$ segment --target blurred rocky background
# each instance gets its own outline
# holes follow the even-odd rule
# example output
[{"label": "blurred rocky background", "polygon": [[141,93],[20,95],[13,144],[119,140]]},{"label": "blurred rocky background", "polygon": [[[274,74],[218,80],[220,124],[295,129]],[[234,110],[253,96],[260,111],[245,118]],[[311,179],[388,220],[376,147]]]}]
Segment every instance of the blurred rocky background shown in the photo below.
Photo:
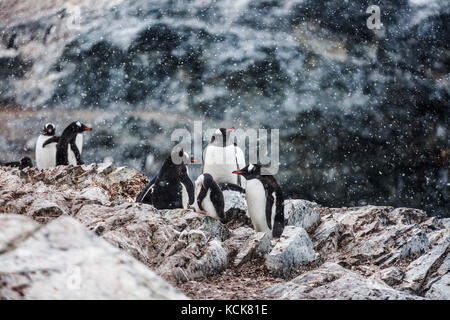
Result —
[{"label": "blurred rocky background", "polygon": [[[413,207],[426,210],[429,215],[449,216],[449,171],[450,143],[448,131],[450,120],[449,52],[450,36],[449,27],[450,3],[445,1],[400,0],[396,1],[220,0],[65,0],[42,1],[26,0],[2,0],[0,4],[0,100],[1,110],[0,160],[10,160],[34,153],[34,142],[43,124],[51,121],[57,123],[59,132],[72,120],[79,119],[93,125],[94,131],[86,135],[84,157],[86,163],[110,160],[117,165],[127,165],[149,175],[154,174],[174,143],[169,140],[174,128],[193,128],[193,120],[202,120],[205,128],[226,126],[280,129],[280,171],[277,177],[287,197],[308,199],[330,207],[372,204]],[[368,5],[380,5],[383,30],[369,30],[366,25]],[[198,167],[190,172],[194,177],[200,171]]]}]

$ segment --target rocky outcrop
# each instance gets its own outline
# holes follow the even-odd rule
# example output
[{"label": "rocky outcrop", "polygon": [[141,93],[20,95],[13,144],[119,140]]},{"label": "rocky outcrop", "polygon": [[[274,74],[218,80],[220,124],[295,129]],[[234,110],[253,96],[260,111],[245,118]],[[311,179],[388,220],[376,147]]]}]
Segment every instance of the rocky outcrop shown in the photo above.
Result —
[{"label": "rocky outcrop", "polygon": [[416,296],[393,289],[383,282],[379,280],[371,278],[367,278],[357,273],[342,267],[335,263],[327,262],[320,267],[296,278],[289,282],[276,285],[264,292],[273,298],[294,300],[303,299],[332,299],[359,300],[363,299],[396,300],[410,300],[421,299]]},{"label": "rocky outcrop", "polygon": [[[75,265],[86,269],[88,279],[94,279],[97,271],[89,269],[108,263],[106,267],[116,269],[117,260],[107,258],[113,249],[126,255],[133,268],[144,265],[172,284],[184,289],[212,281],[210,289],[221,293],[213,296],[227,297],[219,280],[210,280],[232,272],[238,275],[254,269],[257,274],[254,287],[244,285],[240,290],[253,290],[260,283],[279,282],[274,286],[249,295],[285,299],[446,299],[448,295],[449,247],[448,221],[427,217],[424,211],[414,209],[370,206],[351,208],[326,208],[303,200],[286,200],[286,226],[280,239],[271,239],[270,234],[256,233],[250,225],[244,208],[232,211],[240,213],[223,223],[189,209],[157,210],[151,205],[134,203],[135,194],[146,184],[146,178],[133,170],[100,164],[75,167],[59,167],[49,170],[0,168],[0,213],[5,213],[0,236],[0,252],[5,272],[23,272],[9,261],[23,260],[25,264],[32,265],[26,254],[30,248],[44,250],[34,261],[44,260],[51,250],[56,250],[55,256],[67,254],[41,240],[49,237],[67,244],[69,237],[75,248],[67,245]],[[63,280],[59,274],[33,275],[24,287],[2,274],[7,289],[0,289],[1,295],[15,298],[28,297],[78,297],[76,293],[65,291],[61,284]],[[131,281],[137,292],[144,292],[138,298],[153,297],[152,289],[139,287],[140,279]],[[85,266],[82,262],[90,263],[87,254],[92,250],[106,261],[94,259],[93,263]],[[56,289],[39,296],[44,282]],[[85,282],[93,286],[92,297],[101,297],[96,290],[103,288],[92,282]],[[189,294],[197,299],[202,291],[189,289]],[[117,273],[130,272],[124,267],[117,267]],[[66,223],[69,232],[62,234],[61,230]],[[129,296],[124,290],[117,298]],[[104,275],[104,281],[109,282],[108,275]],[[76,236],[81,238],[77,247]],[[48,261],[50,267],[56,262]]]},{"label": "rocky outcrop", "polygon": [[184,295],[128,254],[103,240],[87,230],[81,223],[70,217],[60,217],[43,226],[32,220],[19,215],[0,215],[0,298],[5,299],[146,299],[187,299]]}]

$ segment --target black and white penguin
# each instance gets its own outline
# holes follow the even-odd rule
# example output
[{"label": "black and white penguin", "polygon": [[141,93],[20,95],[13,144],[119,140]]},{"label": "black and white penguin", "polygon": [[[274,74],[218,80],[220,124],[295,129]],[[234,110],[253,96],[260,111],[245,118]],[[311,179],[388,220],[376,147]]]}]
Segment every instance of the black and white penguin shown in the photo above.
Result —
[{"label": "black and white penguin", "polygon": [[172,156],[168,157],[164,162],[157,176],[151,180],[143,190],[139,194],[136,199],[136,202],[142,203],[151,204],[158,209],[169,209],[182,208],[187,209],[194,201],[194,187],[188,173],[186,162],[195,162],[195,160],[189,160],[188,154],[180,150],[178,156],[184,160],[179,164],[175,164],[172,160]]},{"label": "black and white penguin", "polygon": [[[92,129],[83,124],[79,121],[75,122],[72,122],[62,133],[57,144],[56,149],[56,165],[80,165],[84,164],[81,158],[81,145],[77,145],[77,141],[82,143],[82,133],[85,131],[91,131]],[[77,137],[81,135],[81,138]]]},{"label": "black and white penguin", "polygon": [[22,170],[23,169],[27,167],[33,167],[33,163],[31,159],[29,157],[25,157],[21,159],[20,162],[12,162],[0,163],[0,166],[16,167]]},{"label": "black and white penguin", "polygon": [[208,173],[204,173],[197,178],[195,182],[195,196],[194,207],[196,212],[208,215],[218,220],[224,220],[225,216],[224,209],[224,197],[222,191],[219,186],[214,180],[212,176]]},{"label": "black and white penguin", "polygon": [[272,234],[274,238],[280,237],[284,229],[284,198],[281,189],[275,179],[272,175],[261,175],[261,165],[253,164],[249,164],[249,165],[239,170],[233,171],[234,174],[238,174],[243,176],[247,179],[246,190],[245,188],[248,211],[254,228],[257,232],[268,232],[272,229]]},{"label": "black and white penguin", "polygon": [[238,176],[232,174],[232,170],[237,170],[245,166],[245,157],[243,151],[234,142],[230,137],[230,134],[235,128],[221,128],[216,130],[204,152],[204,164],[202,173],[209,173],[222,189],[232,189],[232,187],[226,188],[233,185],[238,186],[238,189],[245,188],[245,180]]},{"label": "black and white penguin", "polygon": [[35,156],[37,168],[42,169],[56,167],[56,146],[58,142],[58,138],[59,137],[55,136],[56,131],[55,125],[51,123],[47,123],[44,128],[40,136],[38,137],[35,150]]}]

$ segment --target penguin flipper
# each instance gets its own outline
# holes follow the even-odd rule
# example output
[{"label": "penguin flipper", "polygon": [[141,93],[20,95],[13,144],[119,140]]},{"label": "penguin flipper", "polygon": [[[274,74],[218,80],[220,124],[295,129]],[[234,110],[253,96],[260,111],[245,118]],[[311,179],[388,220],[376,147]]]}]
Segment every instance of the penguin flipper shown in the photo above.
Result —
[{"label": "penguin flipper", "polygon": [[274,199],[269,189],[267,188],[265,188],[266,202],[266,221],[269,228],[270,229],[272,229],[272,225],[271,221],[272,215],[272,208],[274,203]]},{"label": "penguin flipper", "polygon": [[[144,188],[138,195],[135,202],[142,203],[152,204],[151,198],[152,192],[152,188],[156,180],[156,177],[154,177]],[[151,197],[147,197],[148,194]]]},{"label": "penguin flipper", "polygon": [[204,211],[204,209],[202,205],[202,201],[203,201],[207,194],[207,191],[204,186],[202,186],[200,191],[197,197],[197,204],[200,210],[203,211]]},{"label": "penguin flipper", "polygon": [[191,205],[193,204],[195,199],[194,190],[194,186],[191,180],[187,174],[185,174],[181,177],[181,181],[180,181],[185,187],[188,194],[189,201],[189,205]]},{"label": "penguin flipper", "polygon": [[284,199],[281,193],[278,193],[276,197],[276,210],[274,220],[274,224],[272,232],[273,237],[278,239],[281,235],[284,229],[285,224],[284,219]]},{"label": "penguin flipper", "polygon": [[240,186],[236,184],[232,183],[218,183],[219,187],[222,191],[227,190],[236,191],[241,193],[245,193],[245,190]]},{"label": "penguin flipper", "polygon": [[55,136],[54,136],[50,138],[45,141],[42,146],[43,148],[52,143],[58,143],[59,141],[59,137]]}]

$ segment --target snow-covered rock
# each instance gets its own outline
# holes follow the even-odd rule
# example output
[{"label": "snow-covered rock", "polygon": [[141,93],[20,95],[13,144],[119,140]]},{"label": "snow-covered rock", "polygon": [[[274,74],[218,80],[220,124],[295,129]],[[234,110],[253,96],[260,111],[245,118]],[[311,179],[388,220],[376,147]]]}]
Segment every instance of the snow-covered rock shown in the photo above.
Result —
[{"label": "snow-covered rock", "polygon": [[313,230],[320,222],[320,216],[317,204],[306,200],[296,200],[290,199],[284,201],[284,215],[287,225],[291,225],[301,227],[309,232]]},{"label": "snow-covered rock", "polygon": [[386,300],[407,300],[422,299],[421,297],[415,296],[392,288],[381,281],[374,278],[366,278],[357,273],[344,268],[335,263],[327,262],[318,268],[305,273],[288,282],[275,285],[264,292],[271,298],[296,300],[305,299],[327,299],[350,300],[365,300],[369,299]]},{"label": "snow-covered rock", "polygon": [[152,271],[123,251],[111,245],[102,239],[87,231],[85,227],[73,218],[67,217],[61,217],[40,228],[36,228],[34,222],[15,215],[5,215],[0,217],[0,240],[9,244],[0,251],[0,275],[1,282],[0,293],[3,298],[10,299],[187,299],[184,295],[172,287]]},{"label": "snow-covered rock", "polygon": [[310,239],[307,232],[302,227],[286,226],[280,238],[275,240],[275,245],[268,255],[267,254],[265,264],[270,271],[276,274],[287,276],[291,270],[303,265],[305,265],[311,262],[315,259],[315,252],[313,248],[313,244]]},{"label": "snow-covered rock", "polygon": [[[59,167],[49,170],[0,168],[0,257],[15,250],[40,231],[58,225],[58,236],[63,224],[67,224],[68,237],[83,237],[83,228],[91,239],[105,240],[120,252],[133,257],[167,281],[182,288],[184,282],[219,281],[217,277],[231,274],[245,274],[251,278],[263,276],[278,282],[288,274],[301,274],[301,285],[289,292],[295,280],[280,283],[279,288],[285,288],[272,297],[287,298],[390,299],[431,298],[444,300],[447,296],[449,261],[449,228],[439,219],[426,217],[423,211],[414,209],[370,206],[350,208],[319,208],[320,220],[309,238],[307,231],[301,227],[287,225],[280,239],[271,239],[270,234],[256,233],[241,215],[224,223],[199,214],[190,209],[158,210],[151,205],[136,203],[132,200],[148,179],[134,171],[124,168],[115,168],[110,165],[75,166]],[[317,281],[320,285],[309,293],[299,287]],[[18,287],[14,284],[5,290],[5,296],[18,297],[19,292],[9,289]],[[96,264],[110,268],[108,262],[93,260]],[[338,276],[321,281],[328,271],[330,278],[335,270]],[[83,227],[75,223],[70,217],[79,221]],[[348,289],[352,281],[355,287]],[[80,259],[86,258],[84,251]],[[66,293],[57,295],[69,297]],[[81,240],[80,245],[87,241]]]}]

